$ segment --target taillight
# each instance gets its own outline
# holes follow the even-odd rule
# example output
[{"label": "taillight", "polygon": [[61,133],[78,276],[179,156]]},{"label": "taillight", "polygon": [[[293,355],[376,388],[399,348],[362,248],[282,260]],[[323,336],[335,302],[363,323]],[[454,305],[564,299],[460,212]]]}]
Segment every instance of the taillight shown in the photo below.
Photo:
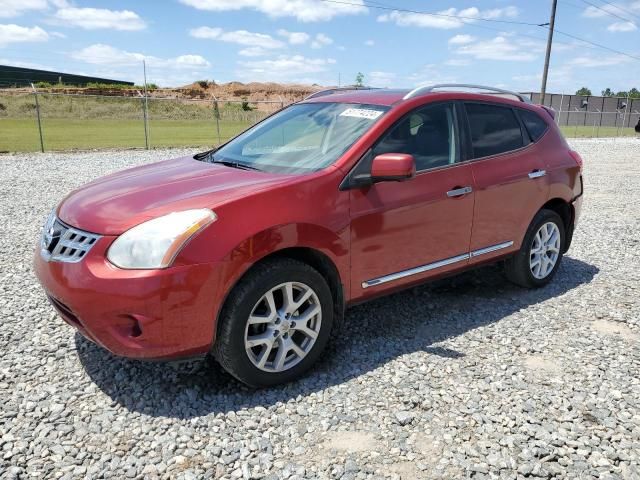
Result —
[{"label": "taillight", "polygon": [[582,170],[583,164],[583,160],[579,153],[575,151],[571,150],[569,150],[569,153],[571,157],[575,160],[577,164],[580,168],[580,170]]}]

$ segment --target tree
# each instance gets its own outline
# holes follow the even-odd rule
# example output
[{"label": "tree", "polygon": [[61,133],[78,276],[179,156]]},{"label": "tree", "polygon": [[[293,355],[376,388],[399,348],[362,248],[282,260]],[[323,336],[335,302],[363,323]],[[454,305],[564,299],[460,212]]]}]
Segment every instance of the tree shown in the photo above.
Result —
[{"label": "tree", "polygon": [[609,88],[607,88],[601,92],[603,97],[610,97],[614,96],[614,92]]},{"label": "tree", "polygon": [[586,87],[583,87],[576,91],[576,95],[585,96],[592,96],[592,94],[591,90]]},{"label": "tree", "polygon": [[358,72],[358,73],[356,76],[355,82],[355,86],[361,87],[364,86],[364,75],[362,72]]}]

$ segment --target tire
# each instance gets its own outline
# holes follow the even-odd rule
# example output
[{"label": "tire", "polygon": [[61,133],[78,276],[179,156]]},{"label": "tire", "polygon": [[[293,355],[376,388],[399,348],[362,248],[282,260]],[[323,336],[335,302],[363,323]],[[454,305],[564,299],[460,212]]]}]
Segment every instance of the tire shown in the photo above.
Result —
[{"label": "tire", "polygon": [[[302,376],[316,361],[326,346],[332,331],[334,312],[334,302],[330,289],[322,275],[310,266],[297,260],[284,258],[269,260],[250,271],[240,281],[229,296],[221,312],[218,323],[217,337],[213,349],[213,354],[225,370],[242,382],[252,387],[266,387],[292,381]],[[309,297],[293,310],[305,296]],[[289,306],[285,301],[290,297]]]},{"label": "tire", "polygon": [[[555,275],[562,260],[565,244],[565,228],[562,218],[552,210],[542,209],[534,217],[526,233],[520,249],[514,256],[505,261],[505,272],[508,279],[517,285],[527,288],[539,288],[549,283]],[[550,234],[545,243],[544,236]],[[545,231],[541,230],[544,225]],[[557,238],[553,237],[557,234]]]}]

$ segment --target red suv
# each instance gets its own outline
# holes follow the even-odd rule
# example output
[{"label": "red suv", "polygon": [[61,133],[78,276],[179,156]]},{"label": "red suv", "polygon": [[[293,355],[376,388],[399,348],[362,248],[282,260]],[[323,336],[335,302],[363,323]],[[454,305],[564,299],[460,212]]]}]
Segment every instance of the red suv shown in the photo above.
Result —
[{"label": "red suv", "polygon": [[279,111],[218,148],[201,154],[138,167],[95,180],[70,194],[49,216],[35,256],[35,270],[50,300],[62,317],[88,338],[117,355],[148,359],[166,359],[213,354],[227,371],[250,386],[264,386],[289,381],[303,374],[318,358],[341,321],[346,306],[483,264],[502,261],[509,279],[525,287],[541,287],[552,279],[571,240],[583,197],[582,160],[566,143],[553,120],[553,111],[530,103],[519,94],[483,87],[485,93],[471,93],[468,86],[439,85],[410,91],[378,89],[324,91]]}]

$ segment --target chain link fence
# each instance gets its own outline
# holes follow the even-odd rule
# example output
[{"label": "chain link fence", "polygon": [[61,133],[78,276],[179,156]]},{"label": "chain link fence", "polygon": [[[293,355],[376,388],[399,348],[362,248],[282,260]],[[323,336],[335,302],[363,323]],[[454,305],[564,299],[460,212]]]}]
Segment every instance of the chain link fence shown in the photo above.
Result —
[{"label": "chain link fence", "polygon": [[[588,137],[592,138],[607,137],[632,136],[636,134],[635,127],[640,123],[640,99],[627,97],[582,96],[578,95],[546,94],[544,104],[556,110],[556,121],[567,137]],[[533,103],[540,103],[540,93],[528,93]]]},{"label": "chain link fence", "polygon": [[[30,93],[0,92],[0,152],[82,150],[112,148],[209,147],[224,142],[263,118],[287,105],[284,100],[265,100],[259,101],[215,99],[190,99],[120,96],[110,96],[58,93],[42,93],[35,90]],[[548,95],[545,103],[557,110],[556,120],[566,137],[614,137],[636,135],[634,128],[640,120],[640,100],[593,97],[587,99],[571,95]]]},{"label": "chain link fence", "polygon": [[33,93],[0,93],[0,152],[81,150],[111,148],[149,148],[191,146],[198,147],[208,147],[222,143],[255,123],[286,105],[284,101],[216,100],[118,96],[106,96],[75,94],[41,93],[34,91]]}]

